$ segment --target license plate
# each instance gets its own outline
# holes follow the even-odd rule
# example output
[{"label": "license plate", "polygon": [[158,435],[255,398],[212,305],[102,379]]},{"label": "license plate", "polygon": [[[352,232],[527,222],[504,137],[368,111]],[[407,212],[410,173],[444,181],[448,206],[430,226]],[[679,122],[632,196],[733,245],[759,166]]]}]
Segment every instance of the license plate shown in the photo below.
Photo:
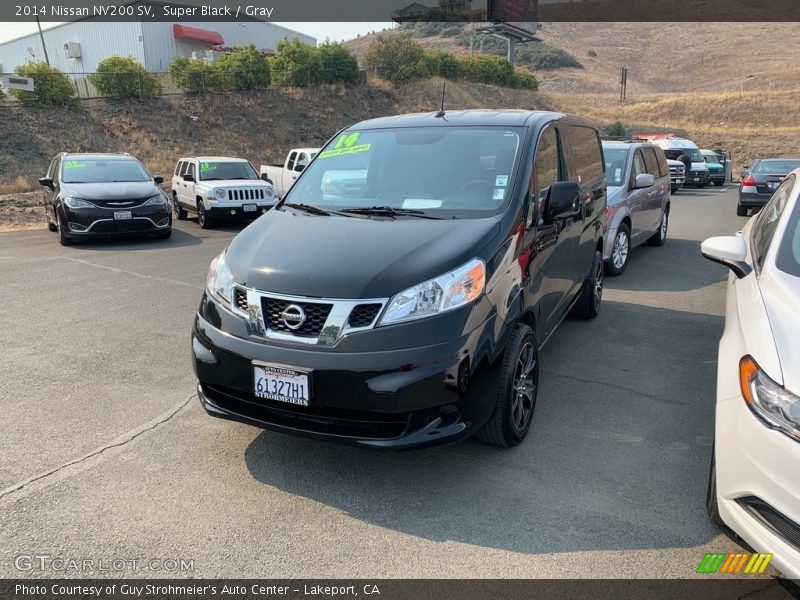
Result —
[{"label": "license plate", "polygon": [[695,177],[694,179],[693,177],[693,181],[698,182],[700,181],[700,178],[699,177]]},{"label": "license plate", "polygon": [[115,211],[114,214],[114,219],[117,220],[128,220],[132,218],[132,214],[131,211]]},{"label": "license plate", "polygon": [[276,365],[257,363],[253,363],[254,379],[254,395],[259,398],[283,402],[303,406],[308,406],[310,397],[309,372]]},{"label": "license plate", "polygon": [[256,212],[257,210],[257,205],[253,204],[244,204],[243,207],[244,212]]}]

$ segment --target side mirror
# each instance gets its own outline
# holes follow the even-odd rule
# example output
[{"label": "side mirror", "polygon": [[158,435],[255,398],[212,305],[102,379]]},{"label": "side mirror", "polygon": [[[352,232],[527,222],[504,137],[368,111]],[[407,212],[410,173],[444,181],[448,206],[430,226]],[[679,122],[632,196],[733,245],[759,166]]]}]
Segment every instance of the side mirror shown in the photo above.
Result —
[{"label": "side mirror", "polygon": [[701,252],[704,257],[727,267],[740,279],[746,276],[752,271],[752,267],[747,263],[747,248],[745,240],[739,236],[719,236],[706,239],[701,245]]},{"label": "side mirror", "polygon": [[634,185],[635,189],[647,188],[652,187],[655,183],[655,178],[652,174],[644,173],[640,173],[636,178]]},{"label": "side mirror", "polygon": [[38,180],[40,186],[50,188],[52,191],[54,188],[54,183],[52,178],[47,177],[43,177]]},{"label": "side mirror", "polygon": [[298,164],[294,167],[294,171],[297,172],[301,172],[304,170],[305,166],[304,164]]},{"label": "side mirror", "polygon": [[156,185],[159,185],[163,184],[164,180],[163,176],[155,176],[153,179],[153,180]]},{"label": "side mirror", "polygon": [[578,183],[573,181],[560,181],[551,185],[548,196],[546,218],[551,222],[558,218],[569,216],[575,214],[575,210],[580,190]]},{"label": "side mirror", "polygon": [[266,182],[271,183],[268,173],[261,173],[260,178],[262,180]]},{"label": "side mirror", "polygon": [[184,176],[183,174],[183,180],[186,182],[195,182],[195,178],[193,175],[189,174],[185,174]]}]

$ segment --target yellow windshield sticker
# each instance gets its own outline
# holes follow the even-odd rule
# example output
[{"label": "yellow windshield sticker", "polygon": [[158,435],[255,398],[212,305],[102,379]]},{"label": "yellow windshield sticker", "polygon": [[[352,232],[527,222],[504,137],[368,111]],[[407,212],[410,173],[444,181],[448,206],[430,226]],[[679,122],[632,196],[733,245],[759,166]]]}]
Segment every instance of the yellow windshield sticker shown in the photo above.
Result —
[{"label": "yellow windshield sticker", "polygon": [[331,150],[327,150],[319,154],[317,158],[320,159],[348,154],[370,151],[371,144],[363,144],[357,146],[337,148]]},{"label": "yellow windshield sticker", "polygon": [[64,163],[64,169],[72,169],[86,167],[86,164],[76,160],[69,160]]},{"label": "yellow windshield sticker", "polygon": [[215,163],[201,162],[200,165],[200,170],[201,172],[205,172],[212,171],[217,169],[217,165]]}]

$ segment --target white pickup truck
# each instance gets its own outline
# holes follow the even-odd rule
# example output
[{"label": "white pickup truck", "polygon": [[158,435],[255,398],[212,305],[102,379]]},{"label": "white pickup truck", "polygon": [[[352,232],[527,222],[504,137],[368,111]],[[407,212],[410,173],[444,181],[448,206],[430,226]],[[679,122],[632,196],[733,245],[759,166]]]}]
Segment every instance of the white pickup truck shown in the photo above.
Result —
[{"label": "white pickup truck", "polygon": [[240,219],[252,219],[272,208],[277,202],[276,192],[274,186],[261,180],[250,162],[244,159],[227,157],[189,157],[178,160],[172,179],[172,197],[174,211],[177,219],[185,220],[190,212],[197,214],[199,224],[204,230],[212,227],[217,220]]},{"label": "white pickup truck", "polygon": [[320,148],[296,148],[289,151],[285,163],[272,165],[261,165],[260,170],[260,175],[262,180],[275,186],[277,195],[280,199],[289,190],[298,176],[308,165],[318,152]]}]

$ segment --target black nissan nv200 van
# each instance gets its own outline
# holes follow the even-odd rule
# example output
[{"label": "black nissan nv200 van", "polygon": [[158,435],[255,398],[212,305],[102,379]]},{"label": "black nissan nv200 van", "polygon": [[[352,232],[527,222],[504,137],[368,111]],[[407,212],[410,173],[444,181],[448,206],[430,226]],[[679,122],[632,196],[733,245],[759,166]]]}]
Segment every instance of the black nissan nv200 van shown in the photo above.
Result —
[{"label": "black nissan nv200 van", "polygon": [[512,447],[524,439],[530,427],[539,385],[538,352],[568,312],[589,320],[599,313],[603,284],[603,234],[606,197],[601,142],[594,124],[582,118],[558,113],[511,110],[472,110],[396,116],[365,121],[340,131],[318,154],[278,205],[238,234],[210,266],[207,284],[193,327],[192,346],[200,400],[209,414],[279,431],[378,447],[411,448],[456,441],[475,433],[489,443]]}]

